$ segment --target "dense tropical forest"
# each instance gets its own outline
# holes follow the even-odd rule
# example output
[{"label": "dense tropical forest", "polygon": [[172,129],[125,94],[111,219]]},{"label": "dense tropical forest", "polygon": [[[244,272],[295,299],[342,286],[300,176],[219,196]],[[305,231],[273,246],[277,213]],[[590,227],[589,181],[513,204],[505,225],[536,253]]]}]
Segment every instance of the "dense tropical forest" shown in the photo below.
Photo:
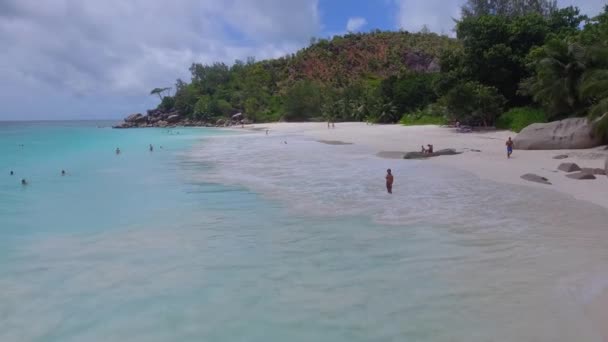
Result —
[{"label": "dense tropical forest", "polygon": [[[231,67],[220,62],[209,65],[191,64],[191,81],[176,80],[173,97],[168,94],[171,88],[156,88],[151,92],[161,99],[159,110],[175,110],[192,119],[211,121],[241,112],[253,122],[324,120],[414,124],[456,122],[472,125],[496,126],[518,130],[533,122],[541,122],[573,116],[600,117],[608,111],[608,4],[601,14],[591,18],[574,7],[558,8],[555,1],[539,0],[469,0],[462,8],[462,18],[455,23],[456,39],[431,33],[424,29],[418,33],[373,31],[369,33],[352,33],[327,39],[312,39],[309,47],[279,59],[256,61],[251,58],[245,62],[237,60]],[[608,132],[608,115],[597,127]]]}]

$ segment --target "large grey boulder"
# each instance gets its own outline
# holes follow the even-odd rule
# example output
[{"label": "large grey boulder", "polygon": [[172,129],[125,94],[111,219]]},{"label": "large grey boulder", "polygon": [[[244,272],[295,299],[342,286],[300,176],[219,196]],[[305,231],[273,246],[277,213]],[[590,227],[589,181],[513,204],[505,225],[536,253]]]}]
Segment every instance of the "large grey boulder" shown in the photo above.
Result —
[{"label": "large grey boulder", "polygon": [[527,181],[543,184],[547,185],[551,185],[547,178],[534,174],[529,173],[521,176],[521,178]]},{"label": "large grey boulder", "polygon": [[566,176],[573,179],[580,180],[592,180],[597,178],[592,174],[587,173],[583,172],[578,172],[576,173],[571,173],[567,175]]},{"label": "large grey boulder", "polygon": [[577,164],[573,163],[563,163],[558,166],[558,170],[570,173],[571,172],[581,171],[581,169]]},{"label": "large grey boulder", "polygon": [[455,155],[460,154],[463,152],[458,152],[454,149],[444,149],[432,153],[412,152],[408,152],[402,157],[405,159],[425,159],[431,157],[441,156],[446,155]]},{"label": "large grey boulder", "polygon": [[523,129],[514,139],[514,148],[524,150],[547,150],[570,149],[583,149],[596,147],[602,144],[602,137],[598,135],[594,134],[593,123],[584,118],[572,118],[548,123],[539,123],[533,124]]}]

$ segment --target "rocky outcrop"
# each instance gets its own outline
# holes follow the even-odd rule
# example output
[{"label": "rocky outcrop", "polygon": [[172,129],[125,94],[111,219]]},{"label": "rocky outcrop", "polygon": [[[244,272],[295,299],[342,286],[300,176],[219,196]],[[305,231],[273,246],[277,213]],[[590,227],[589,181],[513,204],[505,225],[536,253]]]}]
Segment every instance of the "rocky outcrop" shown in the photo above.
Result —
[{"label": "rocky outcrop", "polygon": [[573,163],[563,163],[558,166],[558,170],[570,173],[571,172],[581,171],[581,169],[577,164]]},{"label": "rocky outcrop", "polygon": [[551,185],[547,178],[534,174],[529,173],[521,176],[521,178],[527,181],[543,184],[547,185]]},{"label": "rocky outcrop", "polygon": [[447,155],[455,155],[460,154],[463,152],[458,152],[454,149],[444,149],[432,153],[414,152],[407,152],[403,157],[403,159],[424,159],[432,157]]},{"label": "rocky outcrop", "polygon": [[514,139],[514,148],[524,150],[546,150],[569,149],[581,149],[592,148],[601,145],[603,140],[601,136],[595,134],[593,129],[594,123],[589,121],[585,118],[572,118],[548,123],[539,123],[533,124],[523,129]]},{"label": "rocky outcrop", "polygon": [[566,176],[573,179],[580,180],[592,180],[597,178],[592,174],[587,173],[583,172],[578,172],[576,173],[571,173],[567,175]]},{"label": "rocky outcrop", "polygon": [[190,127],[224,127],[238,125],[251,124],[252,122],[241,115],[237,120],[223,119],[219,119],[215,122],[211,122],[203,120],[195,120],[182,116],[180,112],[175,110],[171,111],[165,111],[157,109],[148,110],[146,115],[139,113],[132,114],[128,116],[120,123],[112,127],[115,128],[124,128],[165,127],[181,126]]}]

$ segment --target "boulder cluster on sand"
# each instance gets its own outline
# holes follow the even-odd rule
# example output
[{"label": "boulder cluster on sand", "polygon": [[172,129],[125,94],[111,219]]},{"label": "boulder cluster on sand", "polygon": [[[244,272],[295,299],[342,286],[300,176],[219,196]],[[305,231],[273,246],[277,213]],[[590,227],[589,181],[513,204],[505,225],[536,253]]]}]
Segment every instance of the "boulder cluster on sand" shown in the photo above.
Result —
[{"label": "boulder cluster on sand", "polygon": [[514,148],[522,150],[548,150],[571,149],[584,149],[596,147],[602,145],[603,141],[602,137],[594,133],[594,122],[590,122],[587,118],[572,118],[548,123],[536,123],[526,127],[514,138]]},{"label": "boulder cluster on sand", "polygon": [[194,127],[227,127],[236,125],[251,124],[251,122],[247,119],[243,119],[241,115],[232,117],[234,119],[218,119],[213,122],[202,120],[196,120],[188,118],[180,114],[179,111],[165,111],[158,109],[151,110],[147,110],[147,116],[140,113],[132,114],[123,119],[125,120],[112,128],[133,128],[156,127],[173,127],[177,126]]},{"label": "boulder cluster on sand", "polygon": [[566,176],[573,179],[582,180],[589,180],[596,179],[595,175],[607,175],[606,165],[604,169],[598,168],[580,168],[577,164],[573,163],[563,163],[558,166],[558,170],[568,173]]}]

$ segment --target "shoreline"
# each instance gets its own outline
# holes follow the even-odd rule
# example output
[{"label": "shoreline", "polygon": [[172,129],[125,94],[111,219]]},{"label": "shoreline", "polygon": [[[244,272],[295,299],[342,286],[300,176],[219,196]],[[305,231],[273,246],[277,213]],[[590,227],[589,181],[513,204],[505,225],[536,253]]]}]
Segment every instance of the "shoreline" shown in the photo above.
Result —
[{"label": "shoreline", "polygon": [[[370,125],[363,123],[338,123],[334,129],[328,129],[325,123],[270,123],[247,125],[245,129],[252,131],[269,130],[271,134],[295,134],[310,137],[320,143],[332,145],[339,149],[340,145],[362,146],[373,150],[376,157],[392,159],[397,163],[407,163],[408,161],[400,158],[398,154],[420,150],[420,145],[433,144],[435,150],[451,148],[465,152],[458,155],[432,157],[424,161],[435,165],[450,167],[469,172],[482,179],[508,184],[536,187],[552,190],[571,196],[575,199],[589,202],[608,209],[608,178],[603,175],[597,175],[595,180],[577,180],[566,177],[566,173],[557,170],[558,165],[565,162],[578,164],[582,168],[603,168],[608,152],[604,146],[591,149],[573,150],[515,150],[511,159],[507,159],[504,144],[508,137],[515,137],[516,133],[508,131],[458,133],[449,128],[434,126]],[[521,175],[532,173],[548,179],[551,185],[538,184],[521,179]],[[563,154],[568,155],[568,159],[558,160],[552,158]],[[241,129],[229,128],[236,131]]]}]

